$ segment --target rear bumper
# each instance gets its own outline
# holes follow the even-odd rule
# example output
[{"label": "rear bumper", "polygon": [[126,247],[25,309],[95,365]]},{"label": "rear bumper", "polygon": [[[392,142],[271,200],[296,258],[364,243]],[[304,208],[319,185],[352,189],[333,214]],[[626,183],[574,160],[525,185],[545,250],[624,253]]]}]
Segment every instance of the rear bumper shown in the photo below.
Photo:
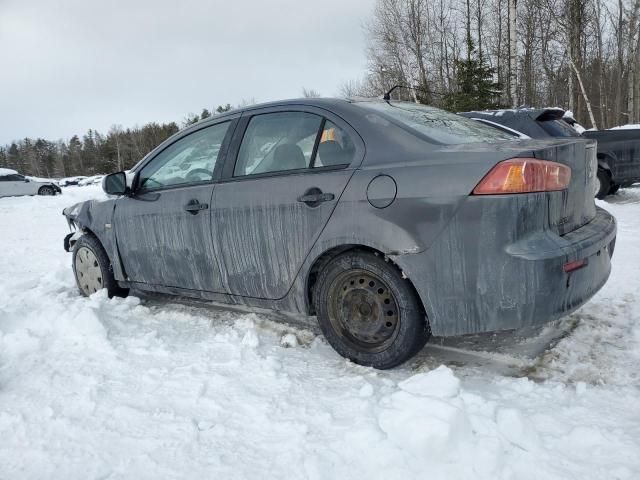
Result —
[{"label": "rear bumper", "polygon": [[[398,256],[393,259],[413,283],[425,306],[433,335],[446,336],[521,328],[538,325],[555,320],[572,312],[589,300],[607,281],[611,268],[610,260],[614,250],[617,229],[615,218],[603,209],[597,209],[596,217],[589,223],[563,236],[558,236],[549,229],[523,236],[515,229],[507,230],[498,220],[501,216],[491,215],[492,221],[481,213],[471,221],[472,236],[455,221],[432,248],[419,254]],[[582,268],[566,274],[563,267],[566,263],[584,259],[587,263]],[[473,204],[468,212],[463,212],[467,223],[474,210]]]}]

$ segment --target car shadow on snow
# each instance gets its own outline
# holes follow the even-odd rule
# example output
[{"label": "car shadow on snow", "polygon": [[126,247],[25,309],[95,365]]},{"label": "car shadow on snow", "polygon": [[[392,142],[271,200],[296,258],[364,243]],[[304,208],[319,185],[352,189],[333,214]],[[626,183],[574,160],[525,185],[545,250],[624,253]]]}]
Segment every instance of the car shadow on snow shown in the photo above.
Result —
[{"label": "car shadow on snow", "polygon": [[[531,327],[522,329],[452,337],[432,337],[422,351],[399,369],[415,372],[426,371],[445,365],[455,370],[461,375],[481,372],[516,377],[528,376],[535,368],[540,359],[562,339],[571,333],[579,321],[571,316],[564,319],[539,327]],[[212,313],[211,322],[233,322],[236,316],[254,313],[266,321],[257,326],[261,329],[284,331],[293,331],[300,341],[300,346],[304,347],[310,344],[314,337],[322,335],[313,317],[306,321],[296,317],[291,317],[268,310],[258,310],[184,298],[173,298],[169,300],[160,295],[143,293],[135,291],[135,295],[143,298],[146,305],[162,308],[174,308],[191,310],[196,315],[208,311]],[[224,312],[230,315],[219,315]]]},{"label": "car shadow on snow", "polygon": [[640,183],[633,185],[629,187],[620,189],[619,191],[612,195],[607,196],[603,201],[607,203],[614,204],[636,204],[640,203]]}]

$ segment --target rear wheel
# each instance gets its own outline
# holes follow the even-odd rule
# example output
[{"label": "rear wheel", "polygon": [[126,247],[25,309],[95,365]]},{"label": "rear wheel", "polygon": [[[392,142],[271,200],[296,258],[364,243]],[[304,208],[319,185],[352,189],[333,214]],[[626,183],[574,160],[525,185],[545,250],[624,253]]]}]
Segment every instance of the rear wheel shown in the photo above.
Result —
[{"label": "rear wheel", "polygon": [[38,191],[38,195],[48,196],[52,196],[55,195],[55,190],[50,186],[41,186]]},{"label": "rear wheel", "polygon": [[85,234],[78,239],[74,246],[72,263],[77,285],[80,291],[84,296],[88,296],[96,292],[101,289],[106,288],[109,297],[116,296],[126,296],[128,290],[118,287],[117,283],[114,277],[111,263],[103,247],[96,237],[90,234]]},{"label": "rear wheel", "polygon": [[316,285],[314,299],[320,327],[327,340],[338,353],[356,363],[381,369],[392,368],[410,359],[424,346],[430,335],[426,318],[413,288],[394,265],[369,252],[353,251],[336,257],[320,272]]},{"label": "rear wheel", "polygon": [[611,186],[611,180],[610,176],[608,172],[604,170],[599,168],[597,172],[597,176],[598,182],[596,186],[597,189],[595,197],[598,199],[602,199],[606,197],[609,193]]}]

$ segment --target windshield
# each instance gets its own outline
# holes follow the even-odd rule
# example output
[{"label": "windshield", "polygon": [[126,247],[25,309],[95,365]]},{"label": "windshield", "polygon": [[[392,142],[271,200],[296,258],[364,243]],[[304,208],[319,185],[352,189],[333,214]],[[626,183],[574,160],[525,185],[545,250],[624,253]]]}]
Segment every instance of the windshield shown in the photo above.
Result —
[{"label": "windshield", "polygon": [[[429,106],[404,102],[360,102],[356,104],[369,111],[380,113],[400,123],[427,137],[431,142],[443,144],[457,144],[481,142],[491,143],[509,140],[513,140],[513,136],[488,126],[464,117]],[[376,122],[375,118],[370,120]]]}]

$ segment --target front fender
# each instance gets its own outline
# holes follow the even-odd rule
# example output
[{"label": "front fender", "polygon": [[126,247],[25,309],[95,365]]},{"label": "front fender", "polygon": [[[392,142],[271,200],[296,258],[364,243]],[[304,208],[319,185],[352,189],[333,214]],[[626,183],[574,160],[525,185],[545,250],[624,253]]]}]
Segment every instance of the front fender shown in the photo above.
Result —
[{"label": "front fender", "polygon": [[[117,279],[122,279],[120,264],[115,235],[112,224],[115,207],[115,200],[109,199],[107,200],[92,200],[79,203],[66,208],[62,212],[68,221],[70,227],[87,234],[93,234],[101,243],[113,265],[114,273]],[[70,249],[72,246],[73,237],[70,237]]]}]

